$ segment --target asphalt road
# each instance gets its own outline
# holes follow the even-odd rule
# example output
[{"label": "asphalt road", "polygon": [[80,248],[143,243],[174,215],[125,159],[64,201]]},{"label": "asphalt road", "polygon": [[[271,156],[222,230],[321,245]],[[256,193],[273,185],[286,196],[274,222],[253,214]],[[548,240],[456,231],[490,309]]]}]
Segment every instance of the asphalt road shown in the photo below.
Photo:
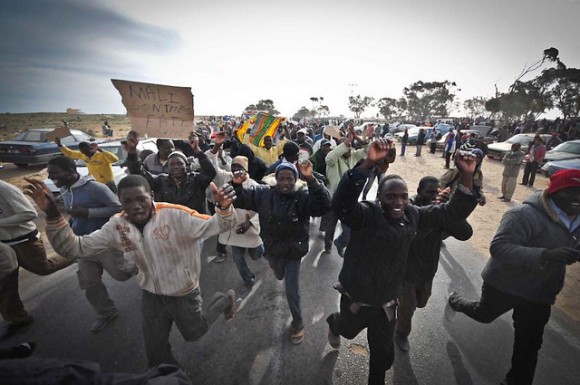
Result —
[{"label": "asphalt road", "polygon": [[[214,248],[215,240],[208,240],[204,252],[201,283],[203,297],[209,298],[214,291],[234,287],[243,301],[237,318],[228,324],[220,318],[205,336],[195,342],[186,343],[174,328],[170,340],[176,356],[194,384],[337,384],[365,384],[368,367],[368,346],[364,332],[351,342],[344,339],[339,351],[331,349],[327,342],[326,316],[338,308],[338,294],[332,289],[342,262],[336,251],[329,255],[321,255],[323,244],[312,225],[311,251],[302,262],[301,290],[306,328],[306,338],[300,346],[294,346],[288,341],[290,317],[282,282],[276,280],[263,259],[249,262],[258,279],[251,292],[245,291],[230,255],[224,263],[216,264],[208,255]],[[474,297],[480,294],[482,259],[467,244],[448,239],[434,284],[433,296],[425,309],[417,311],[410,340],[411,348],[407,354],[397,350],[395,364],[387,376],[387,384],[499,384],[509,367],[513,335],[510,313],[488,325],[481,325],[459,314],[452,323],[443,318],[444,298],[450,287]],[[97,361],[105,372],[139,372],[145,370],[146,362],[141,333],[140,290],[134,278],[122,284],[106,276],[105,281],[121,313],[105,330],[93,334],[89,329],[95,315],[79,288],[76,277],[76,264],[66,269],[43,278],[24,271],[21,276],[21,294],[25,304],[35,317],[35,322],[24,331],[8,340],[2,342],[2,347],[30,340],[38,344],[34,356]],[[580,353],[580,326],[555,310],[547,327],[534,385],[577,384],[580,377],[580,368],[577,364]]]},{"label": "asphalt road", "polygon": [[[364,331],[352,341],[343,339],[341,350],[334,350],[328,346],[326,317],[338,309],[338,293],[332,288],[343,262],[334,249],[330,255],[321,255],[323,241],[317,235],[317,225],[311,225],[311,251],[302,261],[301,290],[306,335],[302,345],[294,346],[288,341],[291,316],[287,305],[282,282],[276,280],[264,259],[248,262],[257,277],[256,286],[249,292],[245,290],[230,254],[224,263],[216,264],[211,256],[215,246],[215,239],[208,240],[204,248],[201,284],[203,298],[210,298],[214,292],[234,288],[243,301],[236,319],[227,323],[220,318],[204,337],[194,342],[185,342],[177,330],[173,330],[170,340],[176,357],[194,384],[253,385],[288,384],[366,384],[368,365],[368,345]],[[499,384],[509,368],[513,338],[510,312],[488,325],[479,324],[460,314],[451,323],[443,317],[445,295],[452,289],[476,298],[480,294],[481,280],[480,274],[486,259],[467,244],[449,238],[442,252],[439,270],[434,281],[433,294],[427,307],[416,312],[408,354],[397,350],[394,366],[387,374],[387,384],[445,384],[478,385]],[[113,281],[105,272],[105,282],[121,314],[103,331],[94,334],[89,329],[95,315],[77,284],[75,264],[50,276],[40,277],[21,270],[21,297],[36,321],[17,335],[0,343],[2,347],[33,340],[37,345],[35,357],[97,361],[105,372],[141,372],[147,368],[141,331],[140,290],[135,279],[124,282]],[[553,307],[551,321],[547,325],[534,385],[576,385],[580,376],[580,325]]]}]

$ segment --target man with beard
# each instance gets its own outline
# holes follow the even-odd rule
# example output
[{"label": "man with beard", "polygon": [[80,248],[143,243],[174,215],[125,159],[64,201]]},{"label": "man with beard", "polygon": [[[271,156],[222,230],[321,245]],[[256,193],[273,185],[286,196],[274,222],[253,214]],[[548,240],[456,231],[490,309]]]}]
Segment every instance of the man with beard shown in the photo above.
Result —
[{"label": "man with beard", "polygon": [[47,235],[52,246],[58,254],[72,258],[87,258],[112,247],[124,253],[124,257],[138,266],[139,272],[137,278],[142,289],[142,324],[148,363],[151,368],[162,363],[177,365],[168,340],[174,322],[186,341],[193,341],[203,336],[222,313],[227,321],[234,317],[236,310],[235,291],[229,290],[227,294],[217,292],[210,302],[207,311],[203,312],[199,281],[201,262],[200,240],[228,230],[236,224],[236,216],[231,203],[236,198],[230,185],[219,189],[212,183],[211,188],[218,206],[214,216],[202,215],[183,206],[153,201],[150,187],[144,176],[130,175],[121,180],[118,186],[119,198],[124,212],[112,217],[101,229],[83,236],[76,236],[59,212],[50,190],[40,180],[26,179],[30,184],[25,187],[25,191],[46,214]]},{"label": "man with beard", "polygon": [[452,320],[456,310],[479,322],[489,323],[508,311],[513,310],[514,342],[510,369],[502,383],[504,385],[529,385],[533,382],[539,350],[542,344],[544,329],[550,318],[551,307],[564,284],[566,266],[577,262],[580,258],[580,170],[569,169],[556,172],[551,176],[548,188],[532,195],[521,204],[505,213],[490,246],[491,257],[482,273],[483,281],[480,301],[471,301],[455,293],[450,295],[446,309],[446,318]]},{"label": "man with beard", "polygon": [[343,176],[332,200],[332,209],[351,230],[351,238],[344,255],[344,261],[336,287],[341,292],[340,311],[326,318],[329,325],[329,343],[334,348],[340,347],[340,336],[353,340],[366,327],[370,351],[370,359],[368,383],[384,385],[386,371],[391,367],[394,360],[393,340],[397,291],[403,279],[409,248],[417,231],[437,227],[442,223],[456,223],[466,218],[477,204],[473,195],[472,177],[476,162],[471,155],[460,153],[455,160],[460,173],[460,185],[448,203],[423,207],[409,206],[408,189],[403,179],[393,175],[385,177],[379,187],[377,203],[357,200],[372,169],[376,167],[385,172],[392,157],[388,154],[394,151],[392,142],[380,138],[371,144],[366,157],[361,163]]},{"label": "man with beard", "polygon": [[279,164],[275,171],[276,186],[261,185],[244,188],[235,178],[232,183],[238,198],[235,203],[235,208],[250,210],[257,212],[259,216],[260,228],[260,236],[264,243],[266,257],[277,279],[285,281],[285,290],[292,317],[290,340],[292,344],[300,344],[304,337],[304,326],[300,304],[299,283],[301,260],[309,251],[309,231],[310,217],[318,217],[323,215],[330,209],[330,197],[328,191],[313,175],[312,164],[308,160],[299,163],[300,171],[303,180],[299,179],[299,172],[294,164],[286,162]]}]

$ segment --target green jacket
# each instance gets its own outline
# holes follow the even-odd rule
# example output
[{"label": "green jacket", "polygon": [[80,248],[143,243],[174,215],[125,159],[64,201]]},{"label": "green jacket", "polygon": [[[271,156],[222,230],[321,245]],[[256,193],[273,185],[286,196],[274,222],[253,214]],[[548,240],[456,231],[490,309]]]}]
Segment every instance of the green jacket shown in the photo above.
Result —
[{"label": "green jacket", "polygon": [[342,156],[348,152],[348,147],[343,143],[342,143],[328,153],[325,159],[326,161],[326,175],[329,181],[327,187],[331,194],[334,194],[337,187],[343,174],[354,167],[359,161],[365,158],[368,149],[368,145],[358,150],[351,150],[350,156],[346,159]]}]

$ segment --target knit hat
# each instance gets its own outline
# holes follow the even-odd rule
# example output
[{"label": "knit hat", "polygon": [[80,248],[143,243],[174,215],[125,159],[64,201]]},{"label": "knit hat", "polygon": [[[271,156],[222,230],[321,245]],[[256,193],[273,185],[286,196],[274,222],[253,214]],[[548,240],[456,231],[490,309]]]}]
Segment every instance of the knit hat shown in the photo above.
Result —
[{"label": "knit hat", "polygon": [[472,154],[477,156],[481,159],[485,158],[484,157],[483,151],[481,149],[477,148],[474,148],[470,150]]},{"label": "knit hat", "polygon": [[291,163],[287,162],[282,162],[276,167],[275,172],[275,177],[277,178],[280,171],[283,170],[290,170],[294,173],[295,179],[298,179],[298,171],[295,165]]},{"label": "knit hat", "polygon": [[248,171],[248,158],[244,156],[237,156],[232,160],[231,164],[237,164],[243,167],[244,170]]},{"label": "knit hat", "polygon": [[580,187],[580,170],[576,169],[567,169],[565,170],[560,170],[554,173],[550,178],[550,183],[548,189],[548,194],[551,195],[561,190],[569,188]]},{"label": "knit hat", "polygon": [[172,151],[168,156],[168,161],[173,157],[178,157],[182,159],[185,163],[186,165],[189,163],[187,157],[180,151]]},{"label": "knit hat", "polygon": [[285,143],[283,147],[283,156],[286,158],[297,155],[298,154],[300,150],[299,145],[294,142],[290,141],[286,143]]}]

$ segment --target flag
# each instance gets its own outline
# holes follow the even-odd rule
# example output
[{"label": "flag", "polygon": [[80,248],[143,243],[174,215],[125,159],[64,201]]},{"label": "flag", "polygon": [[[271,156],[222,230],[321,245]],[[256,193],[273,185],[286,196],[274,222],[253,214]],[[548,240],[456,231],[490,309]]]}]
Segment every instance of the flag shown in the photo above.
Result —
[{"label": "flag", "polygon": [[252,122],[253,120],[253,126],[246,132],[249,132],[249,142],[256,146],[263,146],[263,138],[267,136],[271,136],[275,140],[275,135],[280,124],[286,118],[281,118],[265,113],[260,112],[254,117],[249,121]]}]

